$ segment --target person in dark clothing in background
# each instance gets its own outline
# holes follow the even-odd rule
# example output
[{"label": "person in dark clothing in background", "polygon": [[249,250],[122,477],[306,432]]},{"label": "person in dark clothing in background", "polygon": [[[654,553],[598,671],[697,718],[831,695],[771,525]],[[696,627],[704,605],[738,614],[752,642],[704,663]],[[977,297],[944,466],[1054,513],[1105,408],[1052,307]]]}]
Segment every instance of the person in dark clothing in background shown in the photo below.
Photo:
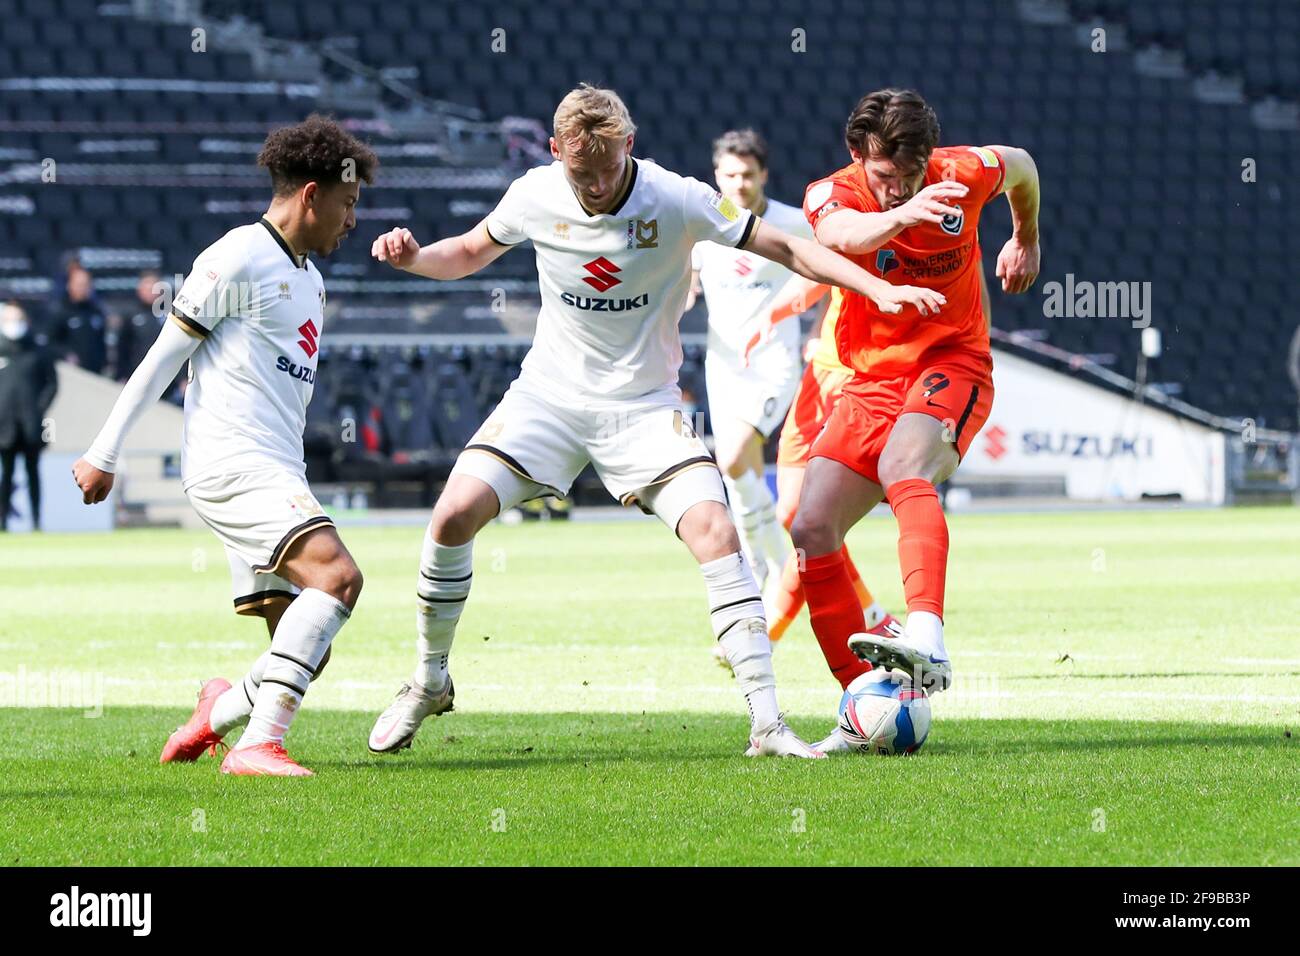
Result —
[{"label": "person in dark clothing in background", "polygon": [[56,307],[52,325],[52,339],[65,359],[97,375],[103,371],[106,360],[105,336],[107,316],[93,293],[93,280],[90,272],[78,264],[68,268],[65,298]]},{"label": "person in dark clothing in background", "polygon": [[[119,381],[126,381],[155,342],[168,314],[167,307],[159,304],[170,301],[166,295],[167,287],[157,270],[145,270],[138,276],[135,308],[121,319],[116,330],[116,339],[109,347],[109,363],[112,368],[111,376]],[[183,395],[180,385],[186,375],[183,369],[162,397],[166,400],[179,404]]]},{"label": "person in dark clothing in background", "polygon": [[0,306],[0,531],[6,530],[10,513],[14,473],[18,455],[22,453],[26,470],[33,528],[39,530],[41,488],[38,463],[45,442],[43,422],[57,391],[57,376],[53,359],[49,351],[34,340],[24,310],[13,301]]},{"label": "person in dark clothing in background", "polygon": [[134,308],[124,321],[121,335],[124,360],[123,379],[128,378],[154,343],[169,313],[165,307],[155,312],[155,304],[162,301],[165,288],[157,271],[147,269],[138,276]]}]

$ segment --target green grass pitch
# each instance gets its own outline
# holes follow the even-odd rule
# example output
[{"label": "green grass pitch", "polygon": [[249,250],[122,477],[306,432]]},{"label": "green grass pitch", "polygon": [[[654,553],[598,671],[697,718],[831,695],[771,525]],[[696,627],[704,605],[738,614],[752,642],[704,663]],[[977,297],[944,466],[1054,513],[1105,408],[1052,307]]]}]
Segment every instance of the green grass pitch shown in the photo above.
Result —
[{"label": "green grass pitch", "polygon": [[[458,710],[425,725],[410,752],[378,758],[365,749],[370,724],[411,668],[418,527],[342,529],[367,578],[360,604],[289,737],[291,752],[319,775],[311,780],[224,779],[213,760],[163,768],[156,757],[167,734],[189,714],[200,679],[219,674],[235,680],[267,642],[261,622],[232,615],[225,558],[208,532],[134,531],[102,536],[0,537],[0,864],[139,864],[1300,864],[1300,627],[1300,511],[1280,509],[952,516],[947,631],[957,684],[934,700],[934,729],[917,757],[763,761],[742,758],[747,726],[733,680],[711,662],[703,582],[684,548],[653,520],[489,527],[477,541],[475,586],[452,657]],[[838,698],[804,618],[775,650],[780,696],[792,726],[810,740],[829,730]],[[849,540],[860,569],[888,607],[901,604],[892,519],[871,517]]]}]

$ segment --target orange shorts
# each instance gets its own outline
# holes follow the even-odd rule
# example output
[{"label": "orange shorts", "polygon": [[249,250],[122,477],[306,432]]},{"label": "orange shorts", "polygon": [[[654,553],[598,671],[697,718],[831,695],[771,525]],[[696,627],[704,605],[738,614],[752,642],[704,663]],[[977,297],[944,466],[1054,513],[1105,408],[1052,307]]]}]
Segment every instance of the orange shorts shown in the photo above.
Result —
[{"label": "orange shorts", "polygon": [[924,354],[914,371],[896,377],[880,378],[860,373],[846,383],[825,427],[811,449],[810,456],[833,459],[879,484],[878,462],[897,418],[904,413],[923,413],[943,422],[960,459],[988,418],[993,399],[992,360],[988,352],[952,351]]},{"label": "orange shorts", "polygon": [[811,448],[834,407],[842,388],[853,376],[845,372],[821,367],[810,361],[806,366],[780,435],[777,458],[778,466],[804,467],[807,463]]}]

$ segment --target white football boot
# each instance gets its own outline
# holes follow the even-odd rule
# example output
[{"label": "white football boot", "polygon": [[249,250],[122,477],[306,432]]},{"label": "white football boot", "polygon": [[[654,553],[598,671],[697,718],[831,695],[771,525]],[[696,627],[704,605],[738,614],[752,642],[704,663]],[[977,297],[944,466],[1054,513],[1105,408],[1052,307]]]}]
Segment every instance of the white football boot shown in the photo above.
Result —
[{"label": "white football boot", "polygon": [[431,695],[422,688],[409,683],[404,684],[389,705],[378,718],[369,736],[369,748],[372,753],[394,753],[411,746],[412,741],[421,724],[425,718],[442,714],[453,710],[454,686],[449,674],[446,685],[440,693]]},{"label": "white football boot", "polygon": [[766,756],[794,757],[818,759],[827,755],[810,746],[797,736],[785,723],[782,715],[770,725],[751,736],[749,748],[744,752],[747,757]]},{"label": "white football boot", "polygon": [[873,666],[887,670],[900,670],[912,677],[913,681],[930,693],[946,690],[951,684],[952,668],[940,635],[937,647],[928,646],[931,642],[921,642],[894,621],[885,625],[885,633],[856,633],[847,638],[848,647],[858,658],[870,662]]},{"label": "white football boot", "polygon": [[855,748],[845,739],[837,725],[826,738],[812,745],[814,749],[826,755],[855,752]]}]

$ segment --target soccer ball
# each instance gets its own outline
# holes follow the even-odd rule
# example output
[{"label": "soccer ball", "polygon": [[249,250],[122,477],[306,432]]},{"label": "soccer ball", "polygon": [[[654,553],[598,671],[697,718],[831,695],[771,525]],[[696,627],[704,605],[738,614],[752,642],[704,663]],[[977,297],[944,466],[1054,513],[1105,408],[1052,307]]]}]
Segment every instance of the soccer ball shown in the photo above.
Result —
[{"label": "soccer ball", "polygon": [[929,732],[931,721],[931,708],[927,693],[902,672],[877,670],[861,675],[849,684],[838,706],[838,725],[841,733],[853,748],[861,752],[887,755],[915,753],[924,744]]}]

